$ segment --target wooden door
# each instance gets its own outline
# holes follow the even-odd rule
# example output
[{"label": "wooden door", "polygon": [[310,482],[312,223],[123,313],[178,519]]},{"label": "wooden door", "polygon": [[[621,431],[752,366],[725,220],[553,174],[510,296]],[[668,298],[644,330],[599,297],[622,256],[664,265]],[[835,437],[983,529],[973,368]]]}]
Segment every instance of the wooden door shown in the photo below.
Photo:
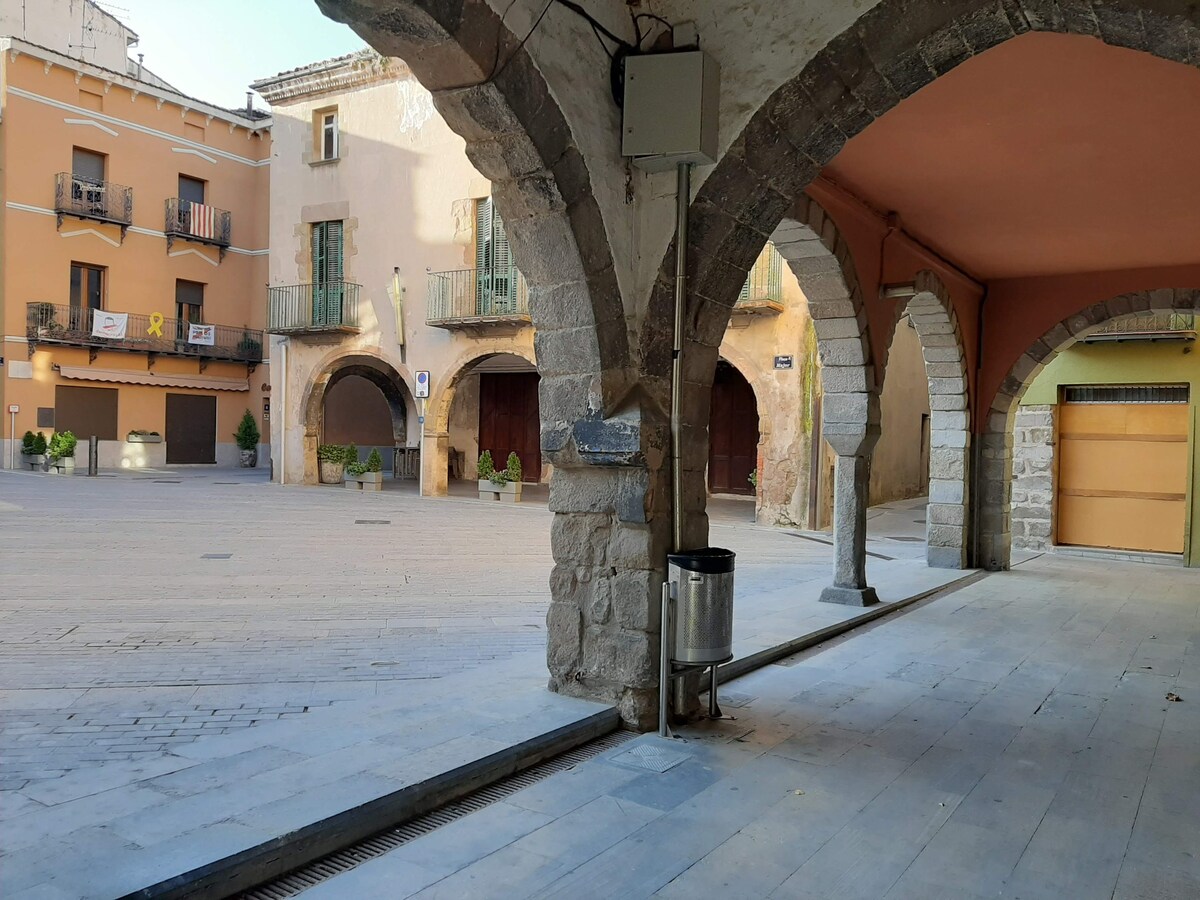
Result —
[{"label": "wooden door", "polygon": [[1059,410],[1058,478],[1057,501],[1058,516],[1057,539],[1058,544],[1177,553],[1184,551],[1188,471],[1189,404],[1185,403],[1064,403]]},{"label": "wooden door", "polygon": [[752,495],[756,492],[748,477],[757,468],[757,450],[759,439],[759,421],[753,389],[735,368],[726,364],[719,364],[714,378],[710,425],[709,488],[712,492]]},{"label": "wooden door", "polygon": [[505,467],[509,452],[516,452],[521,462],[524,482],[539,482],[541,472],[540,445],[540,421],[538,401],[538,374],[531,372],[519,373],[481,373],[479,400],[479,451],[490,450],[497,470]]},{"label": "wooden door", "polygon": [[171,464],[212,464],[216,462],[216,396],[168,394],[166,396],[166,463]]}]

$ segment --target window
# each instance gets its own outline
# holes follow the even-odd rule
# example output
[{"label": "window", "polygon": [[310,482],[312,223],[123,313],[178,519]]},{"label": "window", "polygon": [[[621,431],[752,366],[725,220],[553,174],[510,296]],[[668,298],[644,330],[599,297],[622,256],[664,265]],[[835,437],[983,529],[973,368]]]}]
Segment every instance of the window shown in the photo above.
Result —
[{"label": "window", "polygon": [[178,195],[179,199],[204,205],[206,181],[183,175],[180,175],[178,181]]},{"label": "window", "polygon": [[76,179],[86,180],[97,183],[105,181],[106,155],[76,147],[72,154],[72,172]]},{"label": "window", "polygon": [[204,284],[182,280],[176,280],[176,309],[177,329],[176,340],[186,341],[188,337],[188,323],[203,323],[203,310]]},{"label": "window", "polygon": [[104,268],[77,263],[72,263],[70,275],[70,306],[74,309],[87,309],[94,310],[103,308],[104,280]]},{"label": "window", "polygon": [[106,155],[79,148],[73,148],[72,166],[71,202],[73,211],[102,215],[106,213],[105,183]]},{"label": "window", "polygon": [[318,159],[322,161],[339,159],[339,134],[337,109],[321,111],[317,113],[318,135],[318,144],[319,148]]},{"label": "window", "polygon": [[476,200],[476,289],[477,315],[510,314],[515,312],[515,293],[512,285],[515,274],[503,221],[495,210],[491,197]]},{"label": "window", "polygon": [[343,259],[343,222],[339,220],[314,223],[311,227],[312,297],[312,320],[314,325],[335,325],[343,323],[344,278]]}]

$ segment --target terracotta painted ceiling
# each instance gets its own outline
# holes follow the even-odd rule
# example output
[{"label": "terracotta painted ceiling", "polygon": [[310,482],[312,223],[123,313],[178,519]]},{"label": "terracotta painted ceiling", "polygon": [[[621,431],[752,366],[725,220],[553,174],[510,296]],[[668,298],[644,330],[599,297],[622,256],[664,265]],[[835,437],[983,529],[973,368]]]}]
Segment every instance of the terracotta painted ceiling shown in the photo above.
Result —
[{"label": "terracotta painted ceiling", "polygon": [[980,280],[1149,267],[1200,262],[1200,71],[1081,36],[1027,34],[969,60],[903,102],[849,142],[823,174],[880,212],[898,211],[904,230]]}]

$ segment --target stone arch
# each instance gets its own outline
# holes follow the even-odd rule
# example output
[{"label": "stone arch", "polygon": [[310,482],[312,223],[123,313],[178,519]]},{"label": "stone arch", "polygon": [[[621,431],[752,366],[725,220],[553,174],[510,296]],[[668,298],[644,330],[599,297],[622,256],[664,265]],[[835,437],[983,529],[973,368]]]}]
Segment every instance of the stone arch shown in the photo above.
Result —
[{"label": "stone arch", "polygon": [[475,346],[461,353],[443,372],[438,374],[435,383],[431,385],[431,398],[424,428],[424,451],[427,458],[422,460],[423,471],[422,488],[424,496],[446,496],[449,490],[448,467],[451,410],[456,392],[463,378],[481,361],[500,355],[511,355],[525,360],[536,367],[536,356],[525,347],[502,345],[485,348]]},{"label": "stone arch", "polygon": [[341,379],[351,375],[363,377],[379,388],[387,402],[392,421],[394,446],[406,446],[408,434],[408,411],[413,408],[412,391],[406,376],[381,356],[369,350],[355,350],[333,354],[322,361],[306,387],[300,406],[303,415],[304,477],[305,483],[316,483],[316,451],[323,432],[324,402],[328,391]]},{"label": "stone arch", "polygon": [[805,298],[816,335],[821,368],[823,435],[840,455],[838,444],[847,444],[839,435],[859,440],[872,429],[878,438],[879,402],[875,369],[861,287],[850,249],[832,219],[818,203],[805,195],[769,237],[796,277]]},{"label": "stone arch", "polygon": [[966,361],[962,336],[949,292],[939,277],[926,269],[917,274],[915,282],[916,294],[907,301],[906,308],[921,345],[929,387],[930,411],[929,503],[927,513],[927,561],[930,566],[962,569],[968,564],[970,515],[970,413]]},{"label": "stone arch", "polygon": [[1128,293],[1085,307],[1052,326],[1011,365],[995,394],[979,442],[979,529],[978,548],[979,566],[994,570],[1009,568],[1011,553],[1011,504],[1013,427],[1019,401],[1036,376],[1060,353],[1109,320],[1136,313],[1200,312],[1200,289],[1172,289],[1168,288]]},{"label": "stone arch", "polygon": [[591,175],[559,105],[525,45],[485,0],[444,3],[427,0],[316,0],[323,14],[349,25],[380,53],[403,59],[419,81],[432,93],[434,104],[451,129],[464,138],[469,160],[492,184],[492,194],[504,219],[513,255],[529,285],[530,308],[547,386],[542,432],[556,436],[555,449],[566,449],[575,420],[602,415],[628,393],[631,375],[624,311],[603,219],[592,189]]}]

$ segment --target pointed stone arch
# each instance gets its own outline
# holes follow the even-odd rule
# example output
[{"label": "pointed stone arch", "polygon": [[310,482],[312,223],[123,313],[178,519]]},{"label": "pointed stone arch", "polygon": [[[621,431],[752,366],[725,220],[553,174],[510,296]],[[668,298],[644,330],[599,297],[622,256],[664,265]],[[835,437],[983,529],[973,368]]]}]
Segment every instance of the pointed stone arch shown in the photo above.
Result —
[{"label": "pointed stone arch", "polygon": [[906,310],[920,341],[928,382],[930,406],[929,502],[927,512],[927,561],[930,566],[960,569],[967,566],[969,554],[970,504],[970,442],[971,428],[966,361],[962,336],[949,292],[939,277],[931,271],[923,270],[915,277],[916,294],[907,302]]},{"label": "pointed stone arch", "polygon": [[1090,305],[1055,324],[1010,366],[992,401],[980,440],[981,445],[978,499],[980,503],[978,549],[980,566],[994,570],[1009,569],[1011,557],[1011,506],[1013,429],[1019,401],[1036,376],[1060,353],[1109,320],[1136,313],[1200,312],[1200,289],[1173,289],[1168,288],[1127,293]]}]

